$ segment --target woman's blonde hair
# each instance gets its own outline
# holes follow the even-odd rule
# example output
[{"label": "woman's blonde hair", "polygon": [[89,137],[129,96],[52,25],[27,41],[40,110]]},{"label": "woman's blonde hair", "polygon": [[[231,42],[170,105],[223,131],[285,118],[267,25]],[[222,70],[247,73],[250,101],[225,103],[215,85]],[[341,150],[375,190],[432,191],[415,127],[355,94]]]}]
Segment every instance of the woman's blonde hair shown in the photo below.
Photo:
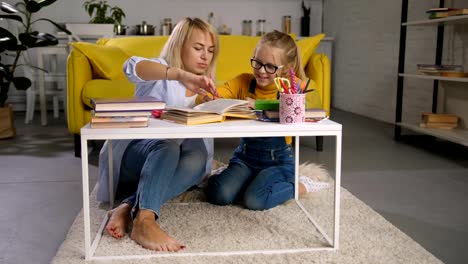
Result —
[{"label": "woman's blonde hair", "polygon": [[214,47],[212,60],[205,74],[207,76],[214,76],[214,72],[216,67],[216,63],[219,52],[219,43],[217,35],[214,29],[210,24],[203,20],[199,18],[194,18],[186,17],[177,23],[172,32],[168,40],[162,50],[160,56],[166,60],[171,67],[176,67],[184,69],[184,66],[181,55],[183,46],[190,37],[194,28],[201,30],[201,31],[209,33],[213,41]]},{"label": "woman's blonde hair", "polygon": [[[280,31],[274,30],[274,31],[266,33],[261,39],[258,44],[256,49],[261,45],[265,44],[271,47],[279,48],[283,51],[282,58],[285,68],[281,69],[283,73],[287,72],[290,67],[294,69],[295,74],[298,78],[303,80],[307,79],[302,64],[298,47],[295,40],[289,35]],[[255,49],[254,55],[256,51]]]}]

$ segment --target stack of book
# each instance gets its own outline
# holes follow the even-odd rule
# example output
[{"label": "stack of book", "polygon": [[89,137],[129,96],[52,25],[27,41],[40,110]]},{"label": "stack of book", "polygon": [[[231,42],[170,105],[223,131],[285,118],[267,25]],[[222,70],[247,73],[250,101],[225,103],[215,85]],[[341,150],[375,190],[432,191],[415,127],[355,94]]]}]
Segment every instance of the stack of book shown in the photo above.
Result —
[{"label": "stack of book", "polygon": [[429,14],[429,19],[446,18],[444,17],[463,15],[467,15],[468,13],[468,9],[464,8],[432,8],[428,10],[425,12]]},{"label": "stack of book", "polygon": [[466,74],[464,73],[463,66],[461,65],[446,65],[426,64],[417,64],[417,69],[419,73],[427,75],[431,75],[449,77],[465,77]]},{"label": "stack of book", "polygon": [[148,127],[149,119],[151,115],[151,111],[158,109],[161,110],[165,108],[165,102],[159,101],[152,97],[124,97],[120,98],[92,98],[91,101],[93,107],[91,120],[90,124],[91,128],[119,128],[142,127]]},{"label": "stack of book", "polygon": [[457,126],[458,121],[459,117],[455,115],[451,114],[439,114],[427,112],[423,112],[421,116],[421,121],[420,126],[422,127],[429,128],[450,129],[456,128]]},{"label": "stack of book", "polygon": [[[305,122],[317,122],[326,118],[327,116],[326,112],[324,109],[316,108],[310,108],[305,110]],[[278,122],[279,122],[279,111],[277,110],[262,110],[261,112],[257,112],[257,119],[261,121]]]}]

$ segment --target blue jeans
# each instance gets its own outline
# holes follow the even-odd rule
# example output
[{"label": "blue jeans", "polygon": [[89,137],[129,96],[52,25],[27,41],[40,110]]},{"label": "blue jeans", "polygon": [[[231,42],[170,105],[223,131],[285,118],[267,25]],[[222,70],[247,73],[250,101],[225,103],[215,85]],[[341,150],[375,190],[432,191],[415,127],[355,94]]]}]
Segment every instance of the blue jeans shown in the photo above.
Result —
[{"label": "blue jeans", "polygon": [[[201,182],[205,172],[205,168],[207,157],[206,149],[202,139],[185,139],[181,145],[172,140],[133,140],[129,145],[125,151],[121,165],[119,181],[117,189],[116,197],[128,197],[121,202],[130,204],[133,208],[132,215],[135,218],[137,210],[142,209],[153,211],[158,218],[161,206],[169,200],[179,195],[191,187]],[[193,144],[184,144],[191,140]]]},{"label": "blue jeans", "polygon": [[221,205],[227,205],[239,201],[247,208],[253,210],[263,210],[275,207],[294,197],[294,161],[292,153],[291,146],[286,144],[284,137],[270,138],[242,138],[241,143],[237,148],[228,166],[224,171],[217,175],[210,177],[207,188],[207,198],[210,203]]}]

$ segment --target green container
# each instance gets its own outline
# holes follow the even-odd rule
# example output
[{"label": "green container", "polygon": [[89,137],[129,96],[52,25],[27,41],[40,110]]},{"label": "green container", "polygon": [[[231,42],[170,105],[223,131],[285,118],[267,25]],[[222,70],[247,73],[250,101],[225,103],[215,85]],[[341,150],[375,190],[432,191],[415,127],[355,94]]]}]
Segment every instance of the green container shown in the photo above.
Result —
[{"label": "green container", "polygon": [[279,110],[279,100],[277,99],[256,99],[255,102],[255,110]]}]

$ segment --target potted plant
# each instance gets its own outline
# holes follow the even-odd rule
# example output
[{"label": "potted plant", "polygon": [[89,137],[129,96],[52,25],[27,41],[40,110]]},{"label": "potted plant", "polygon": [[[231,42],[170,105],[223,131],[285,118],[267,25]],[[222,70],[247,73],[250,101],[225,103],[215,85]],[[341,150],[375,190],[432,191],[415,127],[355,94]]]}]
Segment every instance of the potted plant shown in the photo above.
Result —
[{"label": "potted plant", "polygon": [[122,19],[125,18],[125,13],[120,7],[114,6],[109,5],[106,0],[88,0],[84,2],[83,6],[85,10],[92,19],[88,23],[95,24],[108,24],[112,25],[114,32],[115,32],[116,27],[122,27]]},{"label": "potted plant", "polygon": [[[68,34],[72,34],[69,31],[50,19],[44,18],[34,19],[33,15],[42,9],[56,2],[56,0],[23,0],[13,6],[2,1],[0,8],[0,19],[5,19],[19,24],[20,28],[18,34],[14,34],[4,27],[0,27],[0,123],[0,138],[7,138],[15,136],[15,129],[13,123],[13,117],[11,107],[7,102],[9,90],[12,84],[19,90],[27,90],[31,85],[31,80],[23,76],[17,76],[17,68],[26,66],[38,69],[36,66],[20,64],[20,58],[23,52],[31,48],[57,45],[58,41],[56,37],[47,33],[43,33],[33,30],[32,25],[40,21],[45,21],[51,23],[60,30]],[[8,56],[12,56],[12,61],[6,60]]]},{"label": "potted plant", "polygon": [[116,6],[112,7],[104,0],[89,0],[84,2],[83,6],[91,18],[90,23],[101,24],[113,24],[120,25],[125,15],[124,11],[120,8]]}]

